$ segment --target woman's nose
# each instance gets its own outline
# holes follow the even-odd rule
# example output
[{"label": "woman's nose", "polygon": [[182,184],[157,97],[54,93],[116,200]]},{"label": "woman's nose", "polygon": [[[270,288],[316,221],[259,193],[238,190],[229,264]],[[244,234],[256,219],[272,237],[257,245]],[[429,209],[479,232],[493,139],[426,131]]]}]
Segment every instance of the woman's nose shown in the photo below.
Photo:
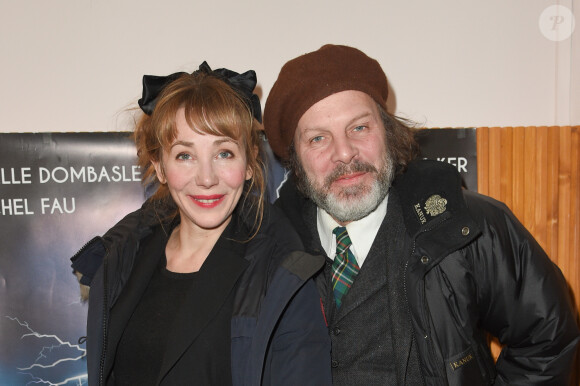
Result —
[{"label": "woman's nose", "polygon": [[208,188],[212,187],[218,183],[218,177],[214,169],[214,164],[210,161],[203,161],[199,162],[197,171],[196,180],[196,184],[203,187]]}]

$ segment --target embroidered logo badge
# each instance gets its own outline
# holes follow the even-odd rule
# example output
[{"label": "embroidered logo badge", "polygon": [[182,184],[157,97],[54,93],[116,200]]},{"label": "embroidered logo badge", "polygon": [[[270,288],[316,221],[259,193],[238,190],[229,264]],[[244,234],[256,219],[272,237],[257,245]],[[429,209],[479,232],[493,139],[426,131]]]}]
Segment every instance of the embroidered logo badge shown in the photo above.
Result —
[{"label": "embroidered logo badge", "polygon": [[432,195],[426,200],[425,205],[425,209],[428,214],[434,217],[441,214],[446,211],[447,200],[438,195]]}]

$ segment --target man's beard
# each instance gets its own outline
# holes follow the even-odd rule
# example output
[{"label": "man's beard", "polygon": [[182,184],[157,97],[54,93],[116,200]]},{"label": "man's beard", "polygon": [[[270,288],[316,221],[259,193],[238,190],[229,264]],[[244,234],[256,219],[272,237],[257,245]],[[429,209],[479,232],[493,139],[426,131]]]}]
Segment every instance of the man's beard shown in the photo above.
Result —
[{"label": "man's beard", "polygon": [[[346,223],[359,220],[365,217],[375,210],[388,194],[394,175],[393,163],[389,155],[384,155],[380,169],[368,163],[355,161],[350,164],[339,164],[330,175],[326,177],[322,187],[318,186],[307,176],[299,161],[297,163],[298,188],[319,207],[327,212],[339,223]],[[358,185],[342,188],[336,193],[330,191],[332,184],[342,175],[360,172],[373,173],[376,177],[371,185]]]}]

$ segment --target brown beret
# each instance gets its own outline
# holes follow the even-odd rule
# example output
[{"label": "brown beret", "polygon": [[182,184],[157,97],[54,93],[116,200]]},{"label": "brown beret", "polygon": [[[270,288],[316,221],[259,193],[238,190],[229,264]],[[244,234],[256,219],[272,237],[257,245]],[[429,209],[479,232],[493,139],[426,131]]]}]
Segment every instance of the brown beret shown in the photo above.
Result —
[{"label": "brown beret", "polygon": [[287,62],[282,68],[278,77],[268,96],[264,111],[264,128],[270,145],[274,153],[285,161],[289,158],[289,147],[293,140],[296,127],[303,114],[313,105],[319,101],[335,93],[348,90],[362,91],[370,96],[382,106],[386,106],[388,92],[387,79],[385,74],[377,61],[369,57],[359,50],[351,47],[338,45],[325,45],[318,50],[305,54]]}]

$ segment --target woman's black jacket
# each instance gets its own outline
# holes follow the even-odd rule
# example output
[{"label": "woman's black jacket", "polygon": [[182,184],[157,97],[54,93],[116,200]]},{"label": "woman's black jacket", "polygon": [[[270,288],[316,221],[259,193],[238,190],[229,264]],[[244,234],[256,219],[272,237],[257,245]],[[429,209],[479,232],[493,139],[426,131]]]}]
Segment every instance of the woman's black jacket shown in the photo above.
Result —
[{"label": "woman's black jacket", "polygon": [[[275,208],[267,208],[259,233],[246,244],[244,257],[247,265],[238,281],[231,326],[231,340],[232,379],[234,385],[288,385],[311,384],[330,385],[330,342],[320,305],[320,300],[311,277],[323,264],[322,258],[301,252],[302,244],[285,217]],[[88,380],[91,385],[105,385],[111,382],[111,359],[116,347],[110,347],[107,335],[110,311],[128,280],[141,241],[162,224],[167,226],[162,219],[167,213],[156,209],[153,202],[148,201],[137,211],[128,215],[103,236],[95,238],[82,248],[72,259],[75,271],[82,274],[81,284],[90,285],[89,308],[87,327],[87,350]],[[175,377],[172,371],[182,371],[178,378],[187,377],[184,368],[172,363],[165,366],[156,384],[171,384]],[[181,379],[186,385],[188,379]]]}]

